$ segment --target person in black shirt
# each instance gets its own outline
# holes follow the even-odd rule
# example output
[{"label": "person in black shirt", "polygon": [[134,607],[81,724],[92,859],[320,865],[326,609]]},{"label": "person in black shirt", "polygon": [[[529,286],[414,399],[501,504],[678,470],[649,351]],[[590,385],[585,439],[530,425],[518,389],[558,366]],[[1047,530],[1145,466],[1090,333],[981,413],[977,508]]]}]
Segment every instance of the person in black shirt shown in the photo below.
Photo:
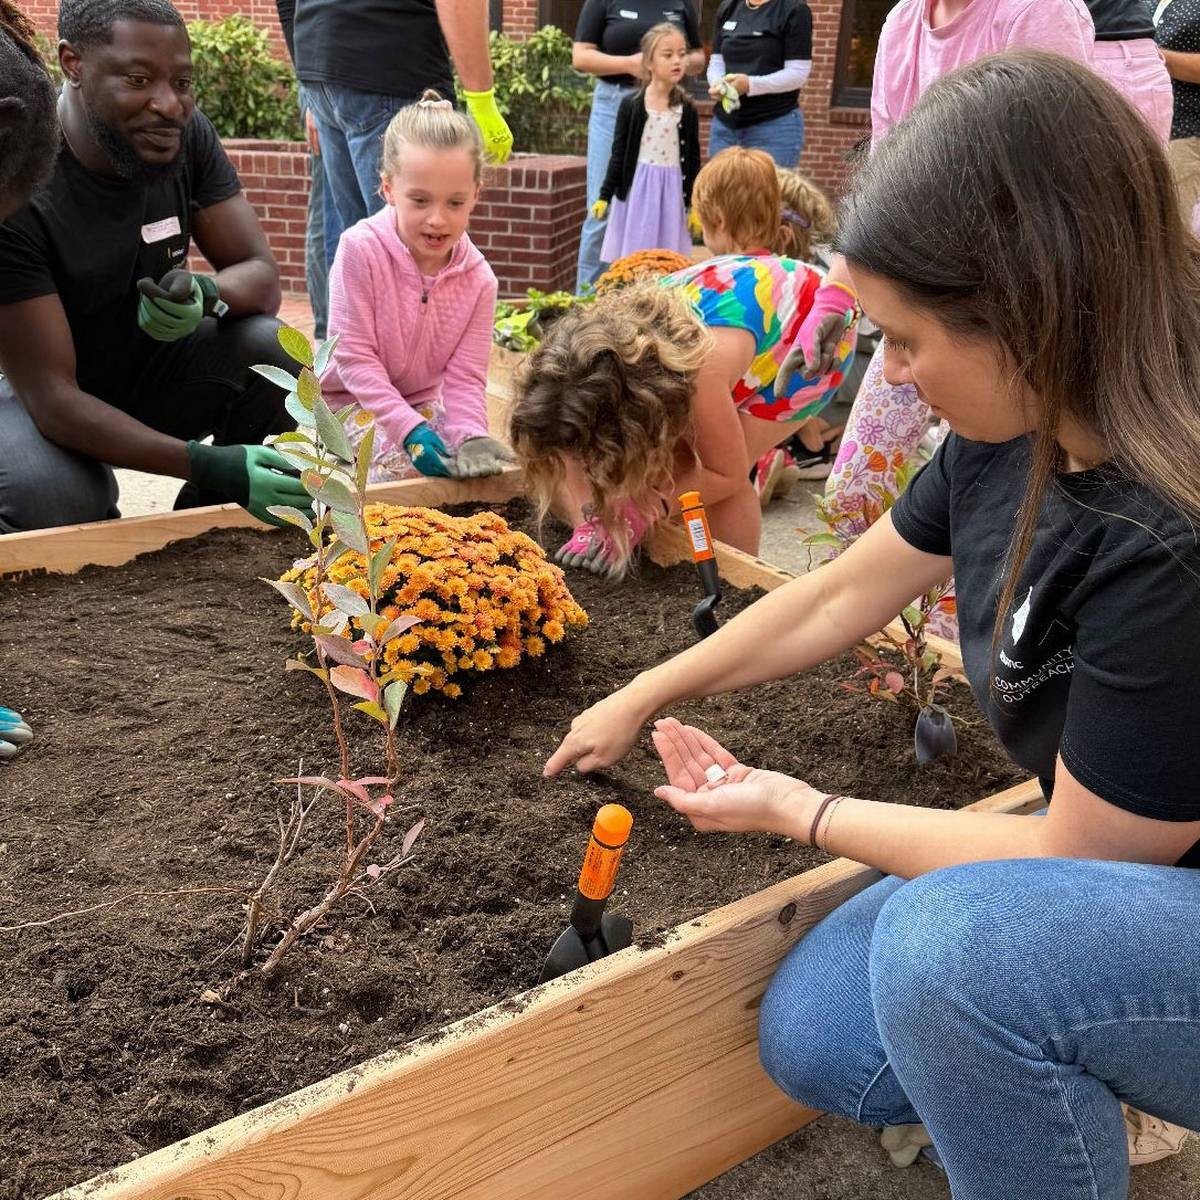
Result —
[{"label": "person in black shirt", "polygon": [[462,82],[468,108],[480,130],[489,159],[503,163],[512,151],[512,136],[495,103],[489,45],[487,0],[276,0],[280,21],[294,51],[294,60],[305,103],[314,118],[325,182],[327,263],[331,267],[343,231],[384,207],[379,176],[383,135],[393,115],[432,88],[448,99],[455,97],[453,63]]},{"label": "person in black shirt", "polygon": [[[1173,1152],[1200,1121],[1200,796],[1194,750],[1200,698],[1200,246],[1180,219],[1165,151],[1139,115],[1088,67],[1041,51],[989,55],[933,84],[860,169],[840,220],[839,244],[866,312],[884,331],[888,382],[912,384],[954,432],[890,510],[831,564],[774,591],[685,653],[647,672],[578,717],[544,771],[604,769],[630,749],[643,723],[669,704],[785,677],[854,646],[912,599],[955,575],[964,672],[1000,743],[1052,798],[1044,817],[941,811],[828,794],[788,775],[750,768],[701,730],[659,720],[653,736],[670,781],[656,793],[703,830],[776,832],[879,869],[888,876],[821,920],[784,959],[760,1007],[760,1055],[769,1074],[798,1101],[875,1126],[925,1126],[957,1198],[1113,1200],[1127,1196],[1129,1162]],[[1121,1101],[1145,1111],[1130,1129]],[[907,1140],[905,1129],[886,1130],[885,1146]]]},{"label": "person in black shirt", "polygon": [[[804,0],[724,0],[717,12],[708,77],[710,92],[717,100],[710,137],[710,156],[733,144],[764,150],[784,169],[797,167],[804,146],[804,128],[799,106],[799,91],[811,71],[812,45],[812,14]],[[739,97],[736,108],[720,100],[729,84]]]},{"label": "person in black shirt", "polygon": [[[64,138],[54,174],[0,230],[0,509],[0,533],[116,516],[116,483],[107,463],[186,479],[178,505],[237,501],[265,520],[269,505],[308,503],[298,479],[279,455],[260,444],[266,435],[292,427],[281,390],[250,370],[257,363],[289,363],[277,340],[280,279],[265,237],[210,123],[194,107],[188,34],[176,9],[161,0],[65,0],[60,11],[60,61],[66,79],[57,108]],[[186,270],[191,237],[218,272],[211,277]]]},{"label": "person in black shirt", "polygon": [[689,52],[686,61],[686,74],[699,74],[705,65],[693,0],[585,0],[576,29],[572,58],[574,68],[596,76],[588,127],[586,203],[588,211],[582,228],[575,290],[582,292],[607,266],[600,257],[606,229],[605,222],[590,213],[599,197],[608,169],[620,102],[635,91],[642,75],[640,46],[643,36],[654,26],[667,22],[681,26]]},{"label": "person in black shirt", "polygon": [[1159,11],[1156,38],[1171,76],[1174,95],[1174,112],[1168,151],[1185,219],[1190,221],[1195,232],[1200,236],[1200,0],[1169,0]]}]

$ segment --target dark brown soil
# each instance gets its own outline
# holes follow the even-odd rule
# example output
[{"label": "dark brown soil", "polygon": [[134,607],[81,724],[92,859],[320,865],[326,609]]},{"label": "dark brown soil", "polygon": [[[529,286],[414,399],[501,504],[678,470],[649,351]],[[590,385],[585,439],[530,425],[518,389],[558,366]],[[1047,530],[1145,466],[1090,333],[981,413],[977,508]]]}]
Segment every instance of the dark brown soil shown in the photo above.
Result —
[{"label": "dark brown soil", "polygon": [[[650,793],[662,777],[647,740],[621,765],[602,775],[542,781],[540,767],[573,715],[636,672],[687,645],[697,588],[691,567],[645,567],[638,578],[615,586],[575,573],[569,582],[593,620],[586,632],[519,669],[477,677],[460,700],[418,699],[400,724],[406,775],[391,852],[411,819],[428,819],[413,862],[372,892],[375,914],[354,899],[289,959],[274,986],[236,976],[236,955],[226,951],[242,923],[236,894],[135,901],[100,913],[0,935],[0,1198],[39,1197],[296,1089],[533,985],[548,946],[563,927],[591,817],[599,804],[617,799],[637,818],[614,900],[642,939],[816,864],[822,856],[777,837],[700,835]],[[255,885],[274,855],[280,775],[336,770],[324,693],[310,675],[282,672],[283,659],[300,647],[282,601],[257,578],[277,575],[302,548],[288,535],[225,530],[122,566],[0,584],[0,700],[24,711],[38,735],[28,752],[0,768],[0,927],[42,919],[135,891]],[[981,725],[962,731],[960,758],[921,769],[912,759],[910,715],[898,707],[851,696],[835,685],[854,671],[847,661],[790,682],[681,708],[748,762],[803,776],[821,787],[891,801],[955,807],[1011,784],[1017,776]],[[338,847],[340,815],[332,803],[311,829],[288,886],[291,905],[313,900],[329,877],[330,849]],[[375,726],[351,713],[360,773],[374,773]],[[752,593],[734,593],[721,606],[726,615],[750,602]],[[208,988],[223,994],[223,1004],[201,1000]],[[975,715],[963,688],[958,710]]]}]

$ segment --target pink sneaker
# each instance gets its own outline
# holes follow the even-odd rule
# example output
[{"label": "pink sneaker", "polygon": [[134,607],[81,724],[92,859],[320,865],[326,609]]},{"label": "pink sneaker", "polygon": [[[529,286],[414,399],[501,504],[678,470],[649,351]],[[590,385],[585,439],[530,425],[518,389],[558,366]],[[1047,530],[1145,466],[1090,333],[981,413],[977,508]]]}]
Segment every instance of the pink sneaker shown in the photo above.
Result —
[{"label": "pink sneaker", "polygon": [[754,484],[761,507],[765,508],[772,498],[781,480],[784,470],[795,463],[790,454],[780,446],[767,451],[756,463],[754,473]]}]

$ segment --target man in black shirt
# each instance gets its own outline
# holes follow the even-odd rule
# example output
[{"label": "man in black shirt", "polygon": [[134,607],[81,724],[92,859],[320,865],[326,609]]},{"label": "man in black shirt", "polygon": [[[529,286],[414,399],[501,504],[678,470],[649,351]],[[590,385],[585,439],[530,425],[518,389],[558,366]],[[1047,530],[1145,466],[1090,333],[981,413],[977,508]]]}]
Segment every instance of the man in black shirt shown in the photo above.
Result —
[{"label": "man in black shirt", "polygon": [[[65,0],[59,13],[60,61],[66,80],[57,106],[64,137],[55,172],[28,204],[0,229],[0,370],[0,533],[116,516],[116,485],[109,464],[186,479],[178,506],[234,500],[265,520],[270,505],[307,503],[302,488],[281,457],[260,443],[266,435],[291,427],[281,390],[249,370],[257,363],[288,364],[276,338],[279,274],[261,229],[211,125],[194,107],[190,48],[183,20],[166,0]],[[185,269],[192,237],[218,273],[196,276]]]},{"label": "man in black shirt", "polygon": [[318,133],[329,210],[326,221],[326,246],[331,265],[342,231],[382,208],[379,171],[383,134],[397,110],[418,100],[426,89],[435,89],[447,100],[455,97],[451,57],[461,80],[468,107],[481,132],[486,152],[493,161],[505,162],[512,148],[512,136],[495,103],[489,45],[487,0],[275,0],[281,23],[294,51],[296,70]]}]

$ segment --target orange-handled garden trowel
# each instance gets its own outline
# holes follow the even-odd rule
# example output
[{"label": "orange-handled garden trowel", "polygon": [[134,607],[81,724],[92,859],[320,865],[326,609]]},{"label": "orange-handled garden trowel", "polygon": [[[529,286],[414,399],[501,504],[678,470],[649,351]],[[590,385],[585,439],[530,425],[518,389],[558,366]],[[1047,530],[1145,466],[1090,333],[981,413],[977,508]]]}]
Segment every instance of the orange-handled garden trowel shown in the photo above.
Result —
[{"label": "orange-handled garden trowel", "polygon": [[706,515],[699,492],[691,491],[679,497],[685,528],[688,534],[698,575],[705,595],[693,611],[692,620],[698,636],[703,639],[715,632],[718,625],[714,610],[721,597],[720,578]]},{"label": "orange-handled garden trowel", "polygon": [[578,882],[569,925],[557,938],[546,960],[539,981],[543,983],[629,946],[632,942],[633,923],[627,917],[604,912],[605,906],[614,886],[619,863],[632,826],[633,815],[621,805],[607,804],[597,812]]}]

